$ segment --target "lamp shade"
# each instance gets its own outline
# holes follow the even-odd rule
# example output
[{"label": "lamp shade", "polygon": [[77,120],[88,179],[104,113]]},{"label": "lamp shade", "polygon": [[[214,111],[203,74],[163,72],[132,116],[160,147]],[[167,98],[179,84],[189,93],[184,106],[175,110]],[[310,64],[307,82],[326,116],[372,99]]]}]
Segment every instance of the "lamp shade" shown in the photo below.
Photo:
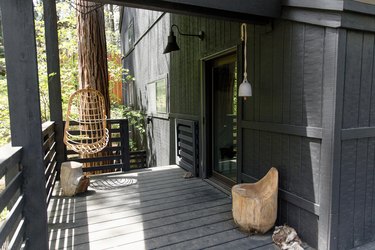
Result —
[{"label": "lamp shade", "polygon": [[179,50],[179,47],[176,41],[176,37],[173,32],[174,31],[171,31],[169,36],[168,37],[168,43],[163,53],[163,54],[170,53],[170,52]]},{"label": "lamp shade", "polygon": [[245,78],[242,83],[241,83],[239,87],[239,91],[238,96],[243,97],[247,97],[252,96],[252,88],[250,84],[247,80],[246,78]]}]

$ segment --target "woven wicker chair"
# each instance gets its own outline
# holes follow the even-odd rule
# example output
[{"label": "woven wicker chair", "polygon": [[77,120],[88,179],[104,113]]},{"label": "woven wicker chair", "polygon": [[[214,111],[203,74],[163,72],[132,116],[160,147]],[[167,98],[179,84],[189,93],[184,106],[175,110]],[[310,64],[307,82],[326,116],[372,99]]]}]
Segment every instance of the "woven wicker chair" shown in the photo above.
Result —
[{"label": "woven wicker chair", "polygon": [[66,116],[66,120],[64,132],[64,143],[66,144],[67,148],[81,154],[92,154],[97,153],[104,149],[107,146],[109,138],[109,132],[107,128],[106,115],[104,97],[99,91],[90,88],[86,88],[77,91],[71,95],[68,105],[68,110]]}]

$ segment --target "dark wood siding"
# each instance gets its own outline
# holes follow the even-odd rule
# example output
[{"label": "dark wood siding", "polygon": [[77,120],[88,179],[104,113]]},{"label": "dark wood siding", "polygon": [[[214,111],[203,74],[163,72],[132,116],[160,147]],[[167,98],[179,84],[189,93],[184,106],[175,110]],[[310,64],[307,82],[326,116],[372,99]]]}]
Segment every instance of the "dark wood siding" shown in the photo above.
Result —
[{"label": "dark wood siding", "polygon": [[240,39],[240,28],[239,23],[203,18],[188,16],[171,15],[171,22],[178,25],[182,33],[197,34],[203,30],[206,36],[202,42],[198,38],[192,37],[177,36],[177,40],[181,51],[171,53],[170,87],[171,97],[171,112],[174,113],[199,116],[201,109],[201,78],[200,59],[207,56],[237,45]]},{"label": "dark wood siding", "polygon": [[253,88],[253,96],[246,101],[242,101],[243,109],[242,119],[239,123],[242,128],[242,156],[242,181],[254,181],[264,176],[271,166],[277,167],[280,173],[280,196],[278,224],[286,223],[296,228],[301,237],[314,247],[318,247],[318,226],[320,209],[322,125],[323,109],[323,88],[324,46],[326,39],[326,29],[322,27],[287,21],[275,21],[272,29],[267,26],[249,26],[249,33],[250,47],[248,56],[250,60],[249,73]]},{"label": "dark wood siding", "polygon": [[[320,190],[323,101],[323,86],[324,46],[326,39],[326,29],[322,27],[287,21],[275,21],[273,26],[248,25],[249,47],[249,79],[253,85],[254,96],[242,103],[243,110],[239,124],[242,136],[241,155],[247,156],[240,159],[242,170],[241,181],[254,181],[264,176],[271,166],[276,166],[280,172],[280,200],[278,224],[287,223],[296,228],[304,240],[314,247],[318,246],[318,222],[320,210]],[[202,29],[206,35],[205,40],[201,42],[194,38],[177,37],[181,51],[171,54],[171,113],[199,116],[201,103],[200,94],[201,85],[199,59],[240,44],[240,24],[211,19],[182,16],[172,16],[172,23],[177,23],[185,33],[197,33]]]},{"label": "dark wood siding", "polygon": [[[271,166],[277,167],[280,173],[278,224],[286,223],[296,228],[300,236],[313,247],[339,249],[349,249],[375,240],[375,172],[375,117],[374,56],[375,35],[371,33],[331,28],[292,21],[274,20],[273,25],[248,25],[248,73],[254,95],[246,101],[240,101],[238,127],[240,181],[253,182],[264,176]],[[166,14],[135,47],[133,54],[125,59],[125,65],[132,67],[136,78],[138,105],[146,109],[145,83],[157,75],[169,71],[170,109],[169,120],[154,121],[153,140],[149,145],[153,145],[155,157],[162,157],[162,161],[154,161],[158,165],[162,162],[174,163],[175,131],[175,118],[197,121],[202,130],[201,109],[202,105],[201,86],[202,82],[201,59],[240,44],[240,23],[197,17]],[[206,38],[202,41],[194,37],[176,37],[181,51],[162,56],[162,51],[166,43],[169,28],[172,23],[177,24],[182,32],[196,34],[202,30]],[[169,139],[169,150],[162,147]],[[138,19],[146,15],[138,13]]]},{"label": "dark wood siding", "polygon": [[342,122],[341,165],[340,169],[339,218],[338,224],[339,234],[338,245],[339,249],[348,249],[359,246],[371,241],[375,241],[375,187],[374,183],[375,157],[375,98],[374,65],[374,49],[375,35],[372,33],[348,30],[345,37],[346,41],[344,82],[343,105]]},{"label": "dark wood siding", "polygon": [[[170,63],[169,56],[162,54],[165,45],[170,24],[170,16],[161,12],[129,8],[124,8],[124,12],[121,33],[123,44],[129,40],[125,36],[125,32],[130,22],[134,21],[134,48],[129,51],[125,56],[124,62],[124,68],[129,69],[129,73],[135,77],[134,86],[134,107],[147,113],[148,102],[147,97],[147,84],[166,76],[169,71]],[[170,164],[169,138],[170,134],[170,129],[168,117],[155,117],[147,125],[146,131],[147,135],[147,147],[148,157],[147,161],[149,166],[161,166]]]}]

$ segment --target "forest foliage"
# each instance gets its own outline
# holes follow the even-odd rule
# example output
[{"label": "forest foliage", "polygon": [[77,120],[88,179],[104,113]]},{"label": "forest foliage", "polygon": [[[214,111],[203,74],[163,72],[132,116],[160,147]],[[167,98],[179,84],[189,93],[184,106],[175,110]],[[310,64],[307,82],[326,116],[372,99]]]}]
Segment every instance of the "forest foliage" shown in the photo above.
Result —
[{"label": "forest foliage", "polygon": [[[60,55],[60,65],[61,83],[63,112],[64,118],[67,108],[67,104],[70,96],[74,91],[78,89],[78,43],[76,26],[77,24],[75,7],[65,1],[57,1],[59,47]],[[116,24],[115,15],[118,19],[118,8],[106,7],[105,9],[108,65],[109,69],[109,85],[110,91],[116,84],[120,84],[124,81],[131,80],[134,78],[128,74],[128,71],[122,68],[120,42],[120,33]],[[41,114],[42,122],[49,120],[48,81],[47,66],[45,48],[44,23],[43,16],[43,6],[41,0],[34,1],[35,7],[35,28],[40,92]],[[2,33],[0,31],[0,145],[4,144],[10,141],[10,133],[9,114],[6,79],[4,52]],[[120,104],[115,102],[116,98],[111,98],[112,101],[111,106],[111,118],[117,118],[130,116],[133,120],[142,119],[142,114],[135,112],[129,114],[130,110]],[[143,122],[136,122],[141,132],[144,131]]]}]

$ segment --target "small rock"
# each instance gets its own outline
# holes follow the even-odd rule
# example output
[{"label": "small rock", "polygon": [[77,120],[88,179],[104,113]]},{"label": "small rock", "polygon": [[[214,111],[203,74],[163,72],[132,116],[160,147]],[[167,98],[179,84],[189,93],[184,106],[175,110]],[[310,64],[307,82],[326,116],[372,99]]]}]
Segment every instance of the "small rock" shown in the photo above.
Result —
[{"label": "small rock", "polygon": [[190,172],[186,172],[183,176],[183,178],[188,179],[188,178],[192,178],[193,176],[194,175]]},{"label": "small rock", "polygon": [[273,242],[283,250],[303,250],[303,248],[301,245],[302,243],[296,232],[293,228],[286,225],[282,226],[276,226],[274,231],[272,237]]}]

